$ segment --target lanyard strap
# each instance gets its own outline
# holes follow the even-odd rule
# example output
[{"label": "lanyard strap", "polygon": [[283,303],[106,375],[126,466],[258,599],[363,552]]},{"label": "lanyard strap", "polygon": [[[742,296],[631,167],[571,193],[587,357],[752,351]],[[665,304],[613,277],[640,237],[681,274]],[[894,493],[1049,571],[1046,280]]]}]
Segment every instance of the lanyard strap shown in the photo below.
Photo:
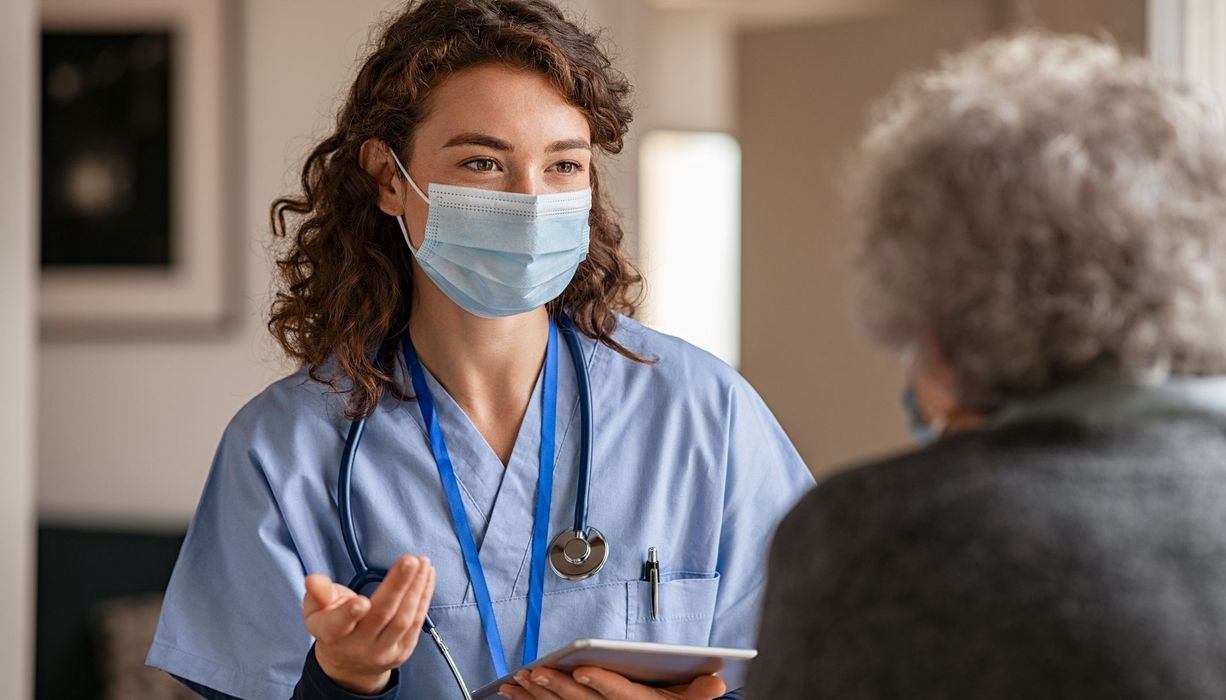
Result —
[{"label": "lanyard strap", "polygon": [[[508,665],[484,571],[464,507],[458,482],[423,371],[410,338],[406,333],[404,345],[404,355],[411,374],[414,390],[427,431],[449,509],[453,527],[462,552],[468,577],[474,592],[487,646],[498,678],[508,674]],[[554,465],[557,392],[557,328],[550,318],[543,384],[540,457],[534,518],[528,604],[525,621],[523,664],[527,665],[537,658],[543,599],[543,582],[546,560]]]}]

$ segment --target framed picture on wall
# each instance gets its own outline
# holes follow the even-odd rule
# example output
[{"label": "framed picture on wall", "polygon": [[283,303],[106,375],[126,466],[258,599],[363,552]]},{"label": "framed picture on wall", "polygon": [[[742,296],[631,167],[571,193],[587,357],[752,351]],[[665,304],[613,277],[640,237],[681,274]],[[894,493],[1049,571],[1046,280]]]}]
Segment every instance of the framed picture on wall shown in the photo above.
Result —
[{"label": "framed picture on wall", "polygon": [[238,275],[227,266],[232,220],[227,177],[226,0],[42,0],[40,277],[39,310],[43,335],[200,331],[218,329],[230,314],[230,279]]}]

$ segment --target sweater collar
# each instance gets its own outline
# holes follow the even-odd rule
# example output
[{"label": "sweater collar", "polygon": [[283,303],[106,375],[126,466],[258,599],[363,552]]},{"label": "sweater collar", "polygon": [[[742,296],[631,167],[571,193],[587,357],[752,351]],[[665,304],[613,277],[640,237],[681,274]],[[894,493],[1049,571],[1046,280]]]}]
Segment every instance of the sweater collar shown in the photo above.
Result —
[{"label": "sweater collar", "polygon": [[1103,425],[1133,422],[1147,419],[1192,416],[1226,419],[1226,376],[1207,377],[1177,377],[1157,385],[1135,385],[1115,383],[1083,384],[1065,387],[1030,398],[1006,403],[994,414],[989,422],[993,427],[1041,419],[1072,418],[1084,423]]}]

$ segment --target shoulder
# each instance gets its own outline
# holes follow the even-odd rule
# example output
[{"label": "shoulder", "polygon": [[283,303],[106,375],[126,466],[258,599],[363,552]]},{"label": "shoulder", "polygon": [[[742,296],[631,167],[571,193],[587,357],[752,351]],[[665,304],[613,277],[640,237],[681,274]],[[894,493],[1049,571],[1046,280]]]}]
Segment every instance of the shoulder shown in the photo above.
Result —
[{"label": "shoulder", "polygon": [[856,530],[869,538],[879,525],[883,527],[950,517],[959,519],[981,509],[990,501],[997,508],[1005,502],[1027,499],[1033,485],[1063,479],[1063,474],[1030,467],[1043,463],[1063,448],[1033,437],[1000,430],[987,430],[952,436],[930,445],[865,462],[844,465],[818,481],[817,487],[800,500],[787,518],[786,526],[808,532]]},{"label": "shoulder", "polygon": [[629,317],[621,316],[612,339],[631,352],[645,358],[648,362],[640,362],[622,355],[611,348],[603,347],[599,350],[605,355],[611,371],[625,374],[627,379],[649,381],[657,390],[668,391],[677,396],[693,396],[722,401],[742,395],[758,396],[737,371],[715,355],[684,340],[652,329]]},{"label": "shoulder", "polygon": [[[1212,484],[1214,489],[1226,488],[1226,440],[1221,429],[1192,422],[1165,421],[1125,426],[1095,426],[1067,420],[1052,420],[992,428],[948,437],[924,448],[836,470],[798,503],[789,525],[811,531],[855,527],[871,531],[878,525],[929,527],[954,531],[964,523],[980,521],[1003,533],[1031,527],[1046,514],[1062,513],[1080,521],[1102,502],[1146,501],[1152,505],[1175,503]],[[1179,469],[1172,468],[1172,458],[1179,458]],[[1152,486],[1162,484],[1158,498]]]},{"label": "shoulder", "polygon": [[231,441],[249,445],[268,442],[277,443],[308,432],[317,432],[328,427],[333,431],[347,421],[344,414],[344,394],[325,383],[311,378],[308,368],[304,367],[270,384],[247,402],[232,418],[224,433],[223,442]]}]

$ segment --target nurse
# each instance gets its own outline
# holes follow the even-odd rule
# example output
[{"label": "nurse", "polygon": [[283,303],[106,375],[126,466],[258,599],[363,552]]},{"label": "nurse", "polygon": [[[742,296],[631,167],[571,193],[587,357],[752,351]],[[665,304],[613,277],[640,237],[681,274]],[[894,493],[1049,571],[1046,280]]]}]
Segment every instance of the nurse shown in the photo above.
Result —
[{"label": "nurse", "polygon": [[[471,690],[576,638],[590,637],[738,647],[753,647],[767,545],[779,520],[813,480],[762,400],[737,373],[707,353],[633,322],[639,278],[621,250],[622,229],[601,194],[593,155],[619,153],[630,121],[629,86],[588,34],[544,0],[423,0],[390,20],[356,76],[333,132],[312,151],[302,171],[303,191],[273,204],[273,225],[283,247],[269,328],[301,370],[264,390],[238,413],[226,430],[170,584],[149,663],[170,672],[207,698],[462,698],[451,668],[421,627],[439,632]],[[506,697],[536,700],[740,697],[713,675],[668,690],[646,687],[599,668],[569,674],[542,669],[501,688]],[[567,538],[586,492],[589,559],[550,559],[547,546],[558,533]],[[347,588],[357,571],[352,544],[370,567],[389,570],[381,582]],[[658,554],[659,585],[645,576],[649,547]],[[353,542],[346,543],[339,510],[352,513]],[[345,443],[363,418],[360,447],[347,453]],[[352,464],[346,491],[340,478],[342,463]],[[584,469],[584,441],[590,441],[591,468]],[[590,431],[583,404],[590,394]]]}]

